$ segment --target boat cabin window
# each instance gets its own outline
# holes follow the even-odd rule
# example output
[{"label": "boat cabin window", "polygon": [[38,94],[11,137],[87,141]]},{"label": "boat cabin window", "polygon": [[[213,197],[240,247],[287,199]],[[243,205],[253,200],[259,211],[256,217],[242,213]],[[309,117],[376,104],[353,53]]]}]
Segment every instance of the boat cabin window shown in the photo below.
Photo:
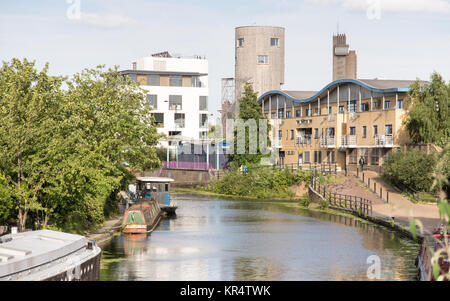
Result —
[{"label": "boat cabin window", "polygon": [[165,186],[165,192],[168,192],[169,190],[169,184],[166,183]]},{"label": "boat cabin window", "polygon": [[145,189],[147,190],[151,190],[151,184],[150,183],[146,183],[145,185]]}]

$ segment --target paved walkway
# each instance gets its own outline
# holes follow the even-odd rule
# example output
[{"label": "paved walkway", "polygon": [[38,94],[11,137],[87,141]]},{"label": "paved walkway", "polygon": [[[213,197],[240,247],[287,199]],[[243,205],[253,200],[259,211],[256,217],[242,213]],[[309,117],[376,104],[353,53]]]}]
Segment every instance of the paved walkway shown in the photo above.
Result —
[{"label": "paved walkway", "polygon": [[[343,177],[343,181],[339,183],[335,183],[327,184],[328,188],[338,193],[359,196],[371,200],[373,205],[373,215],[387,218],[394,217],[395,221],[405,226],[409,226],[409,219],[417,219],[421,221],[426,231],[431,231],[439,225],[440,221],[440,217],[439,210],[436,204],[415,204],[395,190],[381,179],[378,173],[371,171],[364,171],[364,181],[367,186],[369,177],[370,179],[371,191],[362,183],[362,176],[360,172],[359,177],[359,181],[356,177],[356,172],[350,173],[348,177]],[[387,192],[389,192],[389,203],[387,203]],[[376,195],[374,192],[374,183],[376,183]],[[382,198],[380,198],[380,187],[382,190]]]},{"label": "paved walkway", "polygon": [[101,247],[103,245],[108,241],[121,226],[123,216],[119,215],[112,219],[105,222],[104,226],[90,234],[86,236],[87,239],[91,241],[96,240],[98,245]]}]

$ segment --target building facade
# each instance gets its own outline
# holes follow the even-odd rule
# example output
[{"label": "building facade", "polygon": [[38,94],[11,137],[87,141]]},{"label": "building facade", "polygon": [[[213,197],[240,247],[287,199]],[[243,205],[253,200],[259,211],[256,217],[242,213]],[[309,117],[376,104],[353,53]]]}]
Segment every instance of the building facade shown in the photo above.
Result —
[{"label": "building facade", "polygon": [[332,82],[319,91],[288,91],[276,90],[267,92],[260,96],[258,100],[265,115],[269,120],[272,126],[272,146],[279,149],[279,164],[307,165],[314,164],[330,164],[341,170],[348,169],[357,169],[360,157],[364,158],[368,168],[378,170],[386,156],[394,149],[409,142],[409,136],[402,123],[410,105],[410,100],[408,95],[409,87],[414,81],[392,80],[366,80],[342,79]]},{"label": "building facade", "polygon": [[333,81],[341,79],[357,79],[357,58],[355,50],[349,50],[349,46],[346,41],[346,34],[338,34],[333,36]]},{"label": "building facade", "polygon": [[150,57],[139,58],[132,62],[133,68],[129,70],[122,71],[123,74],[127,75],[137,82],[142,88],[148,91],[147,97],[153,109],[152,113],[158,126],[158,132],[166,134],[170,138],[183,140],[196,139],[202,139],[207,137],[209,116],[208,111],[208,61],[203,57],[198,56],[190,57],[172,57],[168,52],[155,54]]},{"label": "building facade", "polygon": [[258,96],[270,90],[281,89],[284,83],[285,63],[285,29],[281,27],[263,26],[244,26],[235,28],[235,84],[236,90],[235,95],[237,99],[241,98],[244,85],[248,82],[252,84],[254,91],[258,93]]}]

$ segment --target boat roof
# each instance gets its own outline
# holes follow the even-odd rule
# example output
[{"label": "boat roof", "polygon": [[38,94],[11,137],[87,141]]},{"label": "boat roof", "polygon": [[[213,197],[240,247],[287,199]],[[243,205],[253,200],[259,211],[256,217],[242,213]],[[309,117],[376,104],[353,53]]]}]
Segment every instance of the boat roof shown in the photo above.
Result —
[{"label": "boat roof", "polygon": [[87,241],[84,236],[54,231],[48,230],[41,230],[37,231],[33,231],[7,235],[2,237],[3,243],[0,243],[0,278],[51,262],[74,252],[86,246]]},{"label": "boat roof", "polygon": [[142,182],[159,183],[167,183],[174,182],[174,179],[170,178],[162,177],[137,177],[136,180]]}]

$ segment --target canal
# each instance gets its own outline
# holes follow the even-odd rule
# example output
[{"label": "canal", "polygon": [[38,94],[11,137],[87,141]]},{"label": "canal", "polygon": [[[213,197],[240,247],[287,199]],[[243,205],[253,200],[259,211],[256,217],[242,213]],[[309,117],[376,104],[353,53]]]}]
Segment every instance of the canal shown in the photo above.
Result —
[{"label": "canal", "polygon": [[128,238],[121,235],[115,236],[108,245],[103,248],[101,266],[101,280],[198,281],[208,280],[221,281],[348,280],[367,280],[367,270],[373,263],[367,263],[368,256],[376,255],[380,258],[381,280],[415,280],[417,270],[414,263],[420,247],[415,243],[385,228],[346,216],[336,215],[301,209],[294,204],[270,202],[241,201],[185,195],[174,196],[179,207],[176,218],[162,220],[156,230],[148,236]]}]

